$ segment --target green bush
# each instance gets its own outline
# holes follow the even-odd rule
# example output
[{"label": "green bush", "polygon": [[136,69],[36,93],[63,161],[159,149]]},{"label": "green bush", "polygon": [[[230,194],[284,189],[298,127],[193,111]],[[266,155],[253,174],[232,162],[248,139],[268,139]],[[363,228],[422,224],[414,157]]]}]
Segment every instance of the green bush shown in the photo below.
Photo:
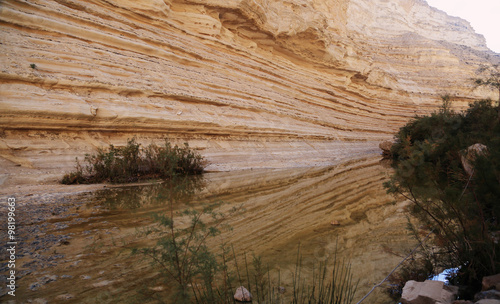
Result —
[{"label": "green bush", "polygon": [[[154,267],[160,269],[166,279],[174,284],[174,292],[171,296],[174,303],[190,303],[192,296],[192,291],[197,295],[196,288],[201,282],[202,289],[212,301],[216,299],[213,288],[215,276],[220,267],[213,252],[208,247],[206,242],[208,238],[214,237],[220,233],[219,226],[223,218],[222,214],[214,211],[214,206],[206,206],[203,210],[187,209],[177,215],[190,218],[190,225],[186,228],[178,228],[173,215],[173,211],[169,214],[155,214],[154,219],[157,225],[143,232],[145,236],[152,234],[158,234],[162,236],[153,247],[133,249],[132,253],[144,255],[152,261]],[[209,226],[203,221],[205,217],[213,218],[218,223]]]},{"label": "green bush", "polygon": [[[233,247],[222,240],[219,253],[207,245],[208,240],[220,234],[224,221],[239,209],[233,209],[230,213],[226,214],[214,211],[218,204],[205,206],[202,210],[189,209],[176,213],[171,209],[169,213],[154,216],[156,226],[145,229],[140,235],[141,239],[145,237],[159,236],[154,246],[132,249],[132,253],[142,255],[151,262],[153,267],[160,271],[171,289],[160,296],[164,299],[169,299],[173,303],[196,303],[200,304],[221,303],[234,303],[233,295],[237,286],[246,286],[257,303],[271,303],[318,304],[322,303],[337,304],[349,304],[353,302],[359,281],[354,282],[351,264],[334,256],[331,272],[328,261],[320,263],[316,271],[313,265],[313,276],[305,279],[302,274],[303,268],[299,245],[295,270],[292,274],[292,289],[288,295],[283,294],[284,289],[281,285],[281,272],[278,273],[278,282],[271,281],[270,266],[264,264],[261,257],[254,255],[250,267],[245,253],[243,264],[239,263]],[[175,217],[189,217],[189,226],[180,228]]]},{"label": "green bush", "polygon": [[106,181],[115,183],[132,182],[142,179],[153,178],[170,178],[177,175],[202,174],[203,170],[203,158],[197,153],[189,148],[187,143],[184,147],[172,146],[166,139],[164,146],[159,146],[152,144],[145,148],[141,148],[140,144],[136,143],[135,138],[128,140],[126,147],[117,147],[110,145],[108,149],[99,148],[95,154],[85,156],[85,166],[80,165],[77,158],[76,171],[66,174],[61,181],[64,184],[87,183],[97,183]]},{"label": "green bush", "polygon": [[[401,195],[411,202],[410,212],[425,229],[434,231],[433,243],[441,249],[433,253],[432,262],[436,266],[428,269],[460,268],[454,279],[455,284],[477,287],[483,276],[500,273],[500,246],[495,238],[499,230],[500,203],[500,127],[497,110],[492,106],[491,101],[482,101],[474,104],[464,113],[452,113],[445,107],[439,112],[426,117],[418,117],[400,129],[396,136],[396,141],[391,151],[394,156],[393,166],[395,170],[389,183],[384,184],[390,193]],[[476,158],[473,164],[475,173],[471,176],[463,169],[461,158],[467,148],[476,143],[486,145],[488,152]]]}]

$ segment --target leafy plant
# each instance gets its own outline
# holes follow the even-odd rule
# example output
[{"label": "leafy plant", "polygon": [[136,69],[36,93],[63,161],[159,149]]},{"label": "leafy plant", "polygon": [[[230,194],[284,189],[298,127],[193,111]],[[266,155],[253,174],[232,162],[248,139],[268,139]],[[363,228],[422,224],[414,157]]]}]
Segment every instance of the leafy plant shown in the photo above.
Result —
[{"label": "leafy plant", "polygon": [[166,140],[164,146],[159,146],[152,144],[143,149],[134,138],[128,140],[127,145],[123,147],[116,147],[112,144],[106,149],[99,148],[96,154],[87,154],[85,157],[86,166],[82,166],[76,159],[76,171],[66,174],[61,181],[63,184],[86,183],[96,183],[105,181],[114,182],[133,182],[141,179],[152,178],[170,178],[177,175],[201,174],[203,171],[203,157],[196,152],[190,149],[187,143],[183,147],[173,146]]},{"label": "leafy plant", "polygon": [[[224,224],[227,217],[239,211],[235,208],[226,214],[216,211],[220,204],[213,204],[197,209],[191,208],[178,212],[174,211],[174,205],[178,204],[177,195],[168,196],[170,204],[170,212],[153,215],[155,225],[142,231],[140,237],[154,238],[157,242],[152,246],[132,249],[133,254],[138,254],[151,261],[154,268],[160,270],[168,285],[173,288],[163,295],[174,303],[234,303],[233,297],[236,286],[246,286],[258,303],[321,303],[344,304],[352,303],[357,286],[353,281],[350,265],[335,258],[332,265],[326,262],[320,263],[318,272],[313,271],[312,277],[306,279],[300,276],[303,267],[299,249],[297,256],[296,270],[293,274],[293,292],[284,295],[284,289],[281,285],[281,273],[278,269],[278,282],[271,280],[271,269],[260,256],[253,255],[251,262],[247,262],[247,255],[238,258],[233,246],[224,241],[221,235],[221,229],[228,226]],[[209,247],[208,242],[213,243],[218,235],[221,241],[219,251]],[[333,266],[332,273],[327,271]],[[187,218],[189,224],[185,224]]]},{"label": "leafy plant", "polygon": [[[493,236],[498,232],[500,211],[498,204],[500,200],[500,127],[497,110],[491,105],[491,101],[481,101],[473,105],[464,113],[454,113],[445,109],[426,117],[418,117],[400,129],[396,136],[396,142],[392,149],[394,173],[391,178],[385,185],[389,193],[402,196],[412,203],[409,209],[411,215],[418,220],[420,225],[425,229],[434,231],[434,243],[438,248],[431,260],[435,269],[444,269],[460,267],[455,280],[460,285],[473,285],[480,281],[483,276],[498,273],[500,269],[499,255],[500,247]],[[487,153],[476,156],[473,165],[475,174],[469,175],[463,168],[462,157],[468,147],[479,142],[487,147]]]},{"label": "leafy plant", "polygon": [[81,184],[86,183],[87,179],[84,177],[83,173],[83,169],[77,158],[76,159],[76,171],[69,173],[64,175],[63,179],[61,181],[62,184]]},{"label": "leafy plant", "polygon": [[[175,215],[189,218],[189,224],[185,227],[180,227],[175,223],[173,207],[168,214],[155,214],[153,217],[157,225],[142,232],[147,236],[154,234],[160,237],[154,246],[132,250],[134,254],[140,254],[150,258],[154,266],[159,268],[167,280],[175,283],[175,292],[172,297],[175,303],[190,303],[194,295],[201,295],[200,299],[204,297],[215,299],[217,295],[213,288],[215,277],[220,268],[215,255],[207,245],[207,239],[214,237],[220,233],[219,228],[223,221],[224,215],[214,210],[217,205],[208,205],[201,210],[187,209]],[[213,223],[208,226],[205,220],[209,217]],[[197,286],[200,282],[203,287],[203,294]]]}]

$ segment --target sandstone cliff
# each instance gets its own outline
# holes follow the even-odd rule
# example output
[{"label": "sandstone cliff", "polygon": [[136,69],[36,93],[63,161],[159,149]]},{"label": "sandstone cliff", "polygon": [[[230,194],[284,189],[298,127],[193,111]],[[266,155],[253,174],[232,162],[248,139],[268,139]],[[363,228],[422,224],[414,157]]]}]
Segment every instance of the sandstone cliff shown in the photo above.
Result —
[{"label": "sandstone cliff", "polygon": [[5,0],[0,3],[0,157],[0,183],[14,184],[23,181],[34,183],[54,179],[73,166],[75,158],[109,143],[122,144],[135,134],[140,142],[146,143],[168,137],[180,142],[187,141],[210,160],[209,169],[217,170],[253,167],[277,167],[324,164],[376,150],[379,141],[391,138],[393,132],[412,116],[428,112],[440,104],[440,96],[447,93],[455,96],[459,107],[479,97],[497,98],[492,91],[474,89],[467,83],[479,65],[499,60],[498,56],[487,49],[483,37],[474,33],[469,23],[429,7],[424,0],[193,0]]}]

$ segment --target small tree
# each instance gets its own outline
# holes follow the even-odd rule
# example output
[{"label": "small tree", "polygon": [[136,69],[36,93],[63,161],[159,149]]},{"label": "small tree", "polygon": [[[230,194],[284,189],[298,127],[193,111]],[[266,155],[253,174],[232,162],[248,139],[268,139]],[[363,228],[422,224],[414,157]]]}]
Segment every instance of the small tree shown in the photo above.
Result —
[{"label": "small tree", "polygon": [[[192,208],[176,213],[173,206],[175,202],[169,201],[170,211],[164,214],[153,214],[156,226],[145,229],[142,236],[153,234],[159,236],[156,245],[149,247],[132,249],[132,254],[141,254],[150,259],[154,266],[161,270],[167,280],[175,282],[174,293],[171,299],[176,303],[191,303],[194,297],[197,302],[218,302],[223,303],[227,297],[227,290],[218,290],[215,283],[216,277],[222,266],[217,260],[217,255],[208,247],[207,240],[220,234],[220,228],[227,215],[216,211],[219,204],[208,205],[199,210]],[[189,219],[189,226],[183,227],[177,223],[182,216]]]},{"label": "small tree", "polygon": [[[385,185],[389,193],[404,196],[410,203],[409,212],[421,227],[434,233],[433,240],[436,247],[431,256],[432,267],[422,267],[431,270],[443,268],[445,269],[459,267],[459,271],[455,274],[454,283],[472,288],[471,292],[463,289],[463,293],[473,293],[481,286],[476,286],[483,276],[495,274],[500,270],[500,245],[496,241],[496,235],[500,228],[500,207],[498,203],[500,199],[500,122],[497,118],[497,111],[489,100],[476,103],[464,113],[452,113],[444,109],[427,117],[418,117],[400,129],[396,136],[396,142],[392,149],[394,173],[389,181]],[[466,149],[476,143],[481,143],[488,147],[488,153],[477,157],[473,164],[476,173],[469,174],[464,170],[461,157]],[[417,237],[419,231],[412,225],[412,229]]]}]

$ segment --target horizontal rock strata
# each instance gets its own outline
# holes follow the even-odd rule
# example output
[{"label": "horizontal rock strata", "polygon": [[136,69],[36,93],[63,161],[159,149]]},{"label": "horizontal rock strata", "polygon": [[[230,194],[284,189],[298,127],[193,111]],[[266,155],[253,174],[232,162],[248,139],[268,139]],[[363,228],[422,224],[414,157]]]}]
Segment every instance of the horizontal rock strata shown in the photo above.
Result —
[{"label": "horizontal rock strata", "polygon": [[498,60],[498,56],[486,49],[484,37],[474,33],[467,21],[448,16],[419,0],[370,1],[366,0],[329,0],[325,1],[201,0],[93,0],[84,2],[73,0],[7,0],[0,3],[1,49],[0,62],[0,155],[4,164],[13,170],[2,169],[0,179],[11,184],[27,170],[37,170],[37,182],[50,179],[71,168],[75,157],[107,144],[123,144],[135,134],[145,143],[168,137],[180,142],[187,141],[206,154],[214,169],[287,166],[321,164],[352,153],[368,153],[377,148],[377,142],[391,138],[394,131],[415,114],[427,113],[440,105],[440,95],[455,94],[456,106],[463,107],[475,98],[497,96],[484,89],[474,89],[467,83],[479,65]]}]

